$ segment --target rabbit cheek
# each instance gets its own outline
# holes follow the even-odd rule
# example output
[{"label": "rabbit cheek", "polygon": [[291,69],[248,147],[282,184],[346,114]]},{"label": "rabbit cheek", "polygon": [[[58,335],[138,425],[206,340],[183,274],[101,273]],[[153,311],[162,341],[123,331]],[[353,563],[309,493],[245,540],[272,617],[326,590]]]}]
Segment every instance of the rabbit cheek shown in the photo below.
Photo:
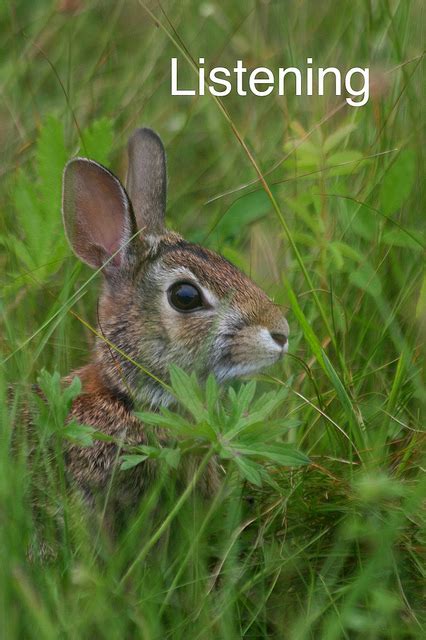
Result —
[{"label": "rabbit cheek", "polygon": [[203,312],[191,314],[181,314],[172,310],[163,311],[162,318],[162,325],[169,342],[174,347],[175,355],[180,354],[180,358],[175,357],[175,360],[186,360],[183,362],[175,361],[175,364],[188,366],[194,364],[201,364],[198,360],[205,361],[205,355],[204,351],[207,343],[208,336],[211,334],[213,319]]},{"label": "rabbit cheek", "polygon": [[258,370],[275,362],[282,356],[284,351],[280,346],[276,344],[268,330],[263,327],[256,326],[254,327],[247,327],[241,330],[236,334],[231,349],[231,355],[233,363],[243,366],[253,367],[253,370]]}]

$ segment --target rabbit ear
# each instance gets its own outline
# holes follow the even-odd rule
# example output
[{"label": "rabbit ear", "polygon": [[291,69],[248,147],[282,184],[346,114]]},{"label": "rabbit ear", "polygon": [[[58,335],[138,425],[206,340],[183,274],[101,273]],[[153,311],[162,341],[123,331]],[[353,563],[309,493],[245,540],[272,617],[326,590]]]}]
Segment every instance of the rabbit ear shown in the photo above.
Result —
[{"label": "rabbit ear", "polygon": [[120,267],[129,249],[128,242],[137,229],[127,195],[119,180],[103,166],[84,158],[76,158],[67,163],[63,177],[63,217],[66,234],[74,251],[81,259],[92,267],[99,268],[114,254],[116,254],[105,267],[106,274],[113,267]]},{"label": "rabbit ear", "polygon": [[129,163],[126,186],[132,205],[138,228],[145,234],[161,234],[164,230],[164,222],[166,203],[167,178],[166,173],[166,159],[163,145],[158,135],[150,129],[142,128],[136,130],[129,139],[128,148]]}]

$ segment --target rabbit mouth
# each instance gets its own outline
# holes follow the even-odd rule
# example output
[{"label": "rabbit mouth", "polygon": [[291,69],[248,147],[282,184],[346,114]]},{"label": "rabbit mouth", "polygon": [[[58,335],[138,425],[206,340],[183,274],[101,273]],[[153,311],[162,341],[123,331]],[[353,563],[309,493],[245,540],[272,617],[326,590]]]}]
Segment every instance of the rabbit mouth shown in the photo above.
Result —
[{"label": "rabbit mouth", "polygon": [[217,379],[220,383],[240,377],[257,373],[276,362],[279,358],[275,357],[266,358],[262,361],[242,362],[240,363],[234,362],[230,359],[224,358],[220,359],[223,360],[215,365],[214,369],[214,373]]},{"label": "rabbit mouth", "polygon": [[288,351],[288,343],[286,340],[285,344],[279,345],[271,338],[269,332],[262,328],[256,332],[256,340],[246,336],[242,332],[233,336],[233,339],[221,340],[220,351],[220,355],[216,360],[213,367],[214,373],[219,382],[223,382],[232,379],[251,374],[257,373],[267,367],[272,365],[280,359]]}]

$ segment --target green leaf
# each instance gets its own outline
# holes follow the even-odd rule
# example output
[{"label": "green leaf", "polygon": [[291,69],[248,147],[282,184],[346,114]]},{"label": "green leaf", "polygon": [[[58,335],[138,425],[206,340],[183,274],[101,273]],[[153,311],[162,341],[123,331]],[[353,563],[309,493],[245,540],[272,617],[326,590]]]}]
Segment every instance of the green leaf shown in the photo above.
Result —
[{"label": "green leaf", "polygon": [[161,413],[141,412],[135,412],[134,415],[145,424],[157,426],[167,429],[172,433],[178,436],[198,438],[206,438],[210,441],[215,441],[215,432],[211,424],[207,421],[199,422],[192,424],[183,417],[162,407]]},{"label": "green leaf", "polygon": [[328,154],[331,150],[335,148],[343,142],[350,134],[350,133],[356,129],[356,124],[349,124],[341,127],[334,132],[326,139],[324,143],[323,148],[324,153]]},{"label": "green leaf", "polygon": [[350,229],[363,238],[367,240],[372,240],[376,235],[378,226],[375,214],[366,206],[350,200],[345,200],[345,206],[342,206],[341,214],[344,219],[346,224],[350,225]]},{"label": "green leaf", "polygon": [[326,164],[329,166],[331,166],[348,163],[355,163],[360,161],[363,157],[362,153],[356,150],[348,150],[344,151],[338,152],[328,157]]},{"label": "green leaf", "polygon": [[176,426],[179,431],[179,423],[183,418],[177,414],[171,412],[167,415],[163,415],[163,413],[145,412],[135,412],[134,415],[145,424],[153,425],[162,427],[167,428],[172,430],[176,428]]},{"label": "green leaf", "polygon": [[[226,245],[222,242],[220,242],[220,247],[221,255],[229,261],[233,263],[239,269],[246,272],[250,270],[250,263],[246,255],[242,253],[239,249],[231,247],[228,242]],[[204,236],[200,236],[199,242],[203,241]]]},{"label": "green leaf", "polygon": [[[36,267],[36,263],[33,259],[28,250],[28,248],[23,241],[16,237],[12,235],[7,236],[5,235],[0,235],[0,244],[4,247],[9,251],[14,253],[18,260],[30,271],[34,270]],[[31,278],[31,284],[33,281]]]},{"label": "green leaf", "polygon": [[45,118],[38,137],[36,149],[36,157],[38,165],[38,172],[40,179],[40,192],[42,197],[45,210],[49,212],[50,221],[44,217],[43,232],[48,234],[52,228],[61,224],[60,216],[62,187],[62,177],[64,166],[68,159],[68,155],[65,144],[63,126],[62,122],[55,117],[49,116]]},{"label": "green leaf", "polygon": [[328,245],[328,249],[330,253],[337,270],[342,270],[344,266],[344,260],[341,252],[340,247],[337,243],[329,242]]},{"label": "green leaf", "polygon": [[81,382],[77,376],[68,385],[64,385],[60,375],[58,372],[51,373],[43,369],[36,380],[41,391],[41,397],[37,394],[35,394],[36,401],[40,408],[41,415],[43,415],[44,428],[52,435],[60,430],[61,435],[77,441],[85,447],[93,443],[88,437],[89,432],[89,428],[82,428],[76,423],[72,423],[63,429],[70,411],[73,400],[78,396],[81,391]]},{"label": "green leaf", "polygon": [[297,171],[303,173],[315,170],[321,166],[322,159],[320,149],[313,154],[308,151],[302,143],[285,162],[284,166],[287,172],[293,173]]},{"label": "green leaf", "polygon": [[404,149],[400,154],[388,170],[382,180],[379,198],[383,213],[388,215],[393,213],[399,209],[407,199],[413,187],[416,173],[416,163],[414,150],[408,149]]},{"label": "green leaf", "polygon": [[207,412],[201,400],[201,391],[194,374],[190,376],[181,369],[173,365],[170,368],[170,376],[172,387],[179,401],[193,416],[198,421],[204,421],[207,417]]},{"label": "green leaf", "polygon": [[238,396],[238,402],[241,409],[241,414],[248,410],[249,407],[253,400],[256,390],[256,380],[251,380],[251,381],[241,386]]},{"label": "green leaf", "polygon": [[363,159],[363,154],[356,150],[348,150],[335,153],[328,157],[326,163],[326,167],[329,167],[326,173],[327,177],[351,174],[360,171],[365,166],[368,161],[367,159]]},{"label": "green leaf", "polygon": [[262,467],[257,463],[251,460],[237,456],[236,455],[233,459],[237,466],[242,477],[247,480],[251,483],[257,486],[262,486],[262,480],[264,477],[265,473]]},{"label": "green leaf", "polygon": [[88,425],[84,425],[72,422],[65,427],[63,434],[65,438],[81,446],[85,447],[92,446],[94,442],[95,429]]},{"label": "green leaf", "polygon": [[234,450],[242,455],[251,456],[257,456],[277,463],[284,466],[300,466],[309,464],[310,460],[306,455],[296,449],[292,445],[284,444],[264,444],[260,443],[256,446],[244,446],[237,444]]},{"label": "green leaf", "polygon": [[319,161],[321,157],[321,148],[313,143],[312,141],[305,137],[306,133],[304,132],[303,136],[296,138],[291,139],[286,141],[283,146],[284,151],[288,154],[294,153],[309,156],[315,158],[315,162]]},{"label": "green leaf", "polygon": [[416,308],[416,319],[424,323],[424,319],[426,316],[426,273],[423,277],[422,285],[421,285],[418,297]]},{"label": "green leaf", "polygon": [[[36,158],[37,172],[35,177],[22,171],[18,172],[13,195],[13,204],[19,216],[20,224],[24,232],[26,250],[37,270],[37,280],[41,282],[45,279],[47,275],[57,269],[61,258],[65,255],[66,243],[62,229],[60,212],[61,208],[62,174],[64,166],[68,156],[65,146],[62,122],[51,116],[46,118],[40,130],[37,141],[35,154]],[[31,268],[25,253],[19,245],[15,244],[14,251],[27,268]]]},{"label": "green leaf", "polygon": [[60,404],[61,394],[59,373],[56,371],[52,374],[44,369],[43,368],[37,378],[37,382],[44,397],[48,404],[51,404],[54,412]]},{"label": "green leaf", "polygon": [[160,459],[164,459],[165,463],[170,467],[177,470],[181,457],[181,452],[179,448],[163,448],[159,457]]},{"label": "green leaf", "polygon": [[[422,246],[423,240],[422,234],[417,231],[419,230],[392,228],[385,231],[381,239],[383,243],[394,246],[411,249],[415,251],[419,251],[423,250]],[[417,243],[415,239],[419,240]]]},{"label": "green leaf", "polygon": [[115,443],[119,444],[120,440],[119,439],[105,433],[101,431],[95,431],[93,434],[93,439],[99,441],[106,442]]},{"label": "green leaf", "polygon": [[226,432],[225,437],[230,440],[254,425],[263,422],[284,400],[287,395],[287,389],[282,389],[278,391],[273,391],[262,395],[255,404],[248,415],[239,418],[236,425]]},{"label": "green leaf", "polygon": [[[365,259],[362,253],[361,253],[354,248],[350,246],[344,242],[338,241],[333,241],[329,243],[329,244],[338,249],[342,256],[352,261],[357,263],[361,263]],[[353,266],[351,264],[351,269]]]},{"label": "green leaf", "polygon": [[291,197],[289,196],[282,198],[284,205],[296,213],[297,217],[299,217],[312,233],[315,238],[316,238],[320,232],[321,234],[325,232],[325,226],[323,221],[318,216],[313,214],[311,207],[312,200],[310,191],[308,189],[302,193],[298,193],[297,197]]},{"label": "green leaf", "polygon": [[206,397],[207,407],[209,415],[213,415],[216,409],[216,405],[219,397],[219,390],[217,382],[215,376],[211,373],[208,377],[206,384],[206,391],[205,389]]},{"label": "green leaf", "polygon": [[110,119],[104,117],[95,121],[82,132],[83,145],[82,143],[81,153],[86,156],[91,158],[104,165],[108,164],[109,157],[112,148],[114,136],[112,122]]},{"label": "green leaf", "polygon": [[19,218],[19,222],[25,235],[25,242],[32,259],[37,266],[40,265],[40,248],[46,240],[44,233],[42,221],[42,203],[40,200],[36,185],[21,169],[17,174],[15,188],[14,186],[13,201],[14,207]]},{"label": "green leaf", "polygon": [[273,420],[270,419],[266,422],[255,423],[246,428],[243,433],[239,434],[238,442],[248,446],[259,445],[270,442],[285,434],[290,430],[297,428],[301,423],[301,421],[295,418],[291,419],[286,417]]},{"label": "green leaf", "polygon": [[163,407],[161,410],[163,414],[171,419],[171,416],[174,416],[174,422],[171,430],[176,432],[177,434],[185,436],[207,438],[211,441],[216,440],[216,435],[211,421],[206,420],[198,422],[196,424],[188,422],[185,418],[179,415],[172,413],[168,409]]},{"label": "green leaf", "polygon": [[[242,196],[233,202],[229,208],[223,215],[215,228],[215,232],[225,239],[231,238],[240,235],[242,229],[247,228],[247,225],[261,218],[270,212],[272,206],[269,197],[263,189],[258,189]],[[275,197],[278,192],[278,186],[272,186],[271,191]]]},{"label": "green leaf", "polygon": [[161,454],[162,449],[159,447],[148,445],[138,445],[132,448],[138,453],[145,455],[149,458],[158,458]]},{"label": "green leaf", "polygon": [[349,275],[350,282],[374,297],[380,296],[382,292],[382,287],[381,282],[376,272],[370,264],[366,262],[360,266]]},{"label": "green leaf", "polygon": [[143,462],[147,459],[148,455],[136,454],[129,454],[121,456],[121,461],[120,470],[124,471],[132,468]]},{"label": "green leaf", "polygon": [[80,395],[82,388],[81,380],[78,376],[74,376],[68,386],[64,387],[62,395],[65,403],[70,407],[73,400]]},{"label": "green leaf", "polygon": [[281,403],[282,403],[287,396],[289,390],[285,387],[280,387],[264,393],[252,403],[251,410],[251,414],[257,413],[265,418],[269,416],[276,407]]}]

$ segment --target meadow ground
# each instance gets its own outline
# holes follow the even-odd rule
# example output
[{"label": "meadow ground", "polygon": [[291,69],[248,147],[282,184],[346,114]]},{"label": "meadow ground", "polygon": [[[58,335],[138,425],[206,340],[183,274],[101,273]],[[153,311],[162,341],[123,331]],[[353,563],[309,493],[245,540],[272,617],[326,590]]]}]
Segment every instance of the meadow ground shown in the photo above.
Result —
[{"label": "meadow ground", "polygon": [[[420,0],[194,2],[157,2],[56,0],[8,1],[0,7],[0,87],[1,185],[0,256],[1,273],[0,466],[0,637],[5,639],[156,638],[397,639],[424,637],[424,475],[422,423],[426,291],[423,270],[424,185],[421,34],[424,11]],[[159,478],[115,539],[106,535],[101,521],[108,508],[108,496],[95,519],[66,485],[63,461],[63,409],[54,373],[63,375],[86,361],[93,341],[98,279],[75,259],[65,241],[60,218],[61,176],[65,160],[79,152],[124,173],[126,138],[141,123],[160,131],[168,153],[169,181],[168,226],[216,250],[244,269],[285,309],[291,329],[290,356],[257,379],[254,404],[267,392],[280,393],[281,402],[258,420],[254,455],[228,461],[220,493],[209,502],[175,481],[175,464],[185,464],[186,456],[164,456]],[[371,94],[367,106],[354,108],[328,90],[325,96],[243,97],[231,94],[220,104],[211,97],[170,97],[170,57],[180,57],[184,83],[196,80],[187,57],[204,57],[208,66],[231,66],[240,57],[250,67],[305,66],[307,56],[320,66],[371,67]],[[56,408],[36,419],[36,430],[30,437],[19,408],[40,376]],[[271,437],[309,457],[309,465],[293,465],[264,454]],[[253,389],[236,383],[218,402],[227,416]],[[187,419],[185,392],[181,390],[180,415]],[[196,416],[188,419],[196,437],[200,429]],[[90,441],[90,433],[74,435]]]}]

